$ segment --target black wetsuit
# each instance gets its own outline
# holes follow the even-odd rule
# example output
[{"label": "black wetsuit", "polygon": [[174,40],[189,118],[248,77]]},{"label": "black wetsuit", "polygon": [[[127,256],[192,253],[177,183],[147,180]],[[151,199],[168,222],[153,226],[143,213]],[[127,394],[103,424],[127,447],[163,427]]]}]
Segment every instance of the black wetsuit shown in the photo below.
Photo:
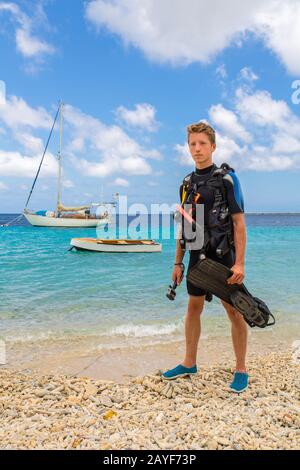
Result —
[{"label": "black wetsuit", "polygon": [[[242,193],[238,178],[234,172],[230,172],[223,179],[227,198],[230,215],[244,212],[244,205]],[[204,223],[207,224],[208,216],[209,211],[213,208],[214,200],[214,190],[205,186],[201,186],[201,195],[197,202],[204,205]],[[210,258],[223,264],[230,268],[234,265],[235,259],[235,254],[233,249],[221,258],[217,257],[215,252],[209,249],[206,254]],[[207,180],[211,177],[211,173],[214,165],[202,170],[196,169],[193,178],[193,183]],[[202,296],[206,294],[206,292],[196,287],[187,281],[187,290],[190,296]],[[200,254],[199,250],[191,250],[188,268],[189,269],[197,263]],[[182,198],[182,193],[183,187],[181,184],[180,191],[180,201]]]}]

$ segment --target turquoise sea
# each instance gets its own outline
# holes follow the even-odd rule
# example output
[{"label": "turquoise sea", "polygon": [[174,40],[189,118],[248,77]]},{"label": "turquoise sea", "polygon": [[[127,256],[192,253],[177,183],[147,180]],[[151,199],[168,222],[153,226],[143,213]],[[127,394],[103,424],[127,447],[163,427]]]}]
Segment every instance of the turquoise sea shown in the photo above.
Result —
[{"label": "turquoise sea", "polygon": [[[100,341],[112,344],[124,341],[130,344],[136,342],[150,343],[180,337],[183,333],[183,322],[187,297],[184,283],[177,290],[177,298],[173,303],[166,298],[166,291],[170,282],[175,249],[175,239],[159,239],[163,245],[163,253],[129,254],[91,253],[68,251],[71,237],[96,237],[96,229],[62,229],[40,228],[29,226],[23,219],[20,223],[6,227],[0,227],[0,336],[9,341],[28,341],[44,339],[98,337]],[[267,303],[277,319],[276,329],[287,328],[300,332],[300,215],[286,214],[247,215],[248,238],[247,253],[246,285],[252,293],[261,298]],[[225,326],[220,319],[225,313],[215,299],[206,309],[206,334],[216,334]],[[1,214],[0,225],[13,219],[16,215]],[[159,236],[164,235],[164,221]],[[101,229],[105,238],[108,233]]]}]

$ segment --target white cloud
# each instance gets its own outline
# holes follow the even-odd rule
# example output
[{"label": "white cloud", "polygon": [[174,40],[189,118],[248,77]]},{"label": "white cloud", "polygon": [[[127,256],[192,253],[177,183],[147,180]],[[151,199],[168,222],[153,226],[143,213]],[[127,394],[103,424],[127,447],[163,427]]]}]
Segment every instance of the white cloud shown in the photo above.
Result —
[{"label": "white cloud", "polygon": [[74,107],[67,105],[65,108],[65,118],[74,136],[70,150],[72,151],[75,147],[84,149],[87,148],[89,154],[93,154],[98,160],[89,161],[84,158],[77,158],[73,157],[74,165],[85,174],[89,176],[104,177],[114,173],[120,173],[138,175],[149,174],[153,171],[146,159],[161,159],[160,153],[155,149],[147,149],[143,147],[135,140],[128,136],[126,132],[117,125],[107,126],[99,120],[82,112]]},{"label": "white cloud", "polygon": [[219,66],[216,70],[216,75],[220,77],[222,79],[226,79],[228,75],[227,72],[225,64],[223,64]]},{"label": "white cloud", "polygon": [[74,183],[70,180],[68,179],[64,179],[62,183],[63,187],[66,188],[72,188],[74,187]]},{"label": "white cloud", "polygon": [[256,28],[258,35],[262,37],[269,48],[275,52],[289,72],[296,75],[300,73],[300,30],[299,26],[300,20],[300,4],[298,0],[274,0],[269,2],[266,7],[257,11],[255,19]]},{"label": "white cloud", "polygon": [[[217,150],[214,154],[213,160],[218,164],[226,162],[239,171],[244,170],[267,171],[280,171],[300,168],[300,118],[294,114],[285,101],[281,100],[274,100],[269,92],[262,90],[250,92],[240,88],[237,92],[233,110],[226,110],[221,104],[212,106],[209,111],[210,117],[216,125]],[[174,147],[178,155],[177,159],[179,163],[186,166],[194,166],[193,161],[189,153],[187,144],[182,145],[178,144]],[[243,141],[243,146],[238,144],[238,140]]]},{"label": "white cloud", "polygon": [[[34,177],[37,171],[41,159],[40,155],[33,157],[24,156],[18,152],[11,152],[0,150],[0,175],[30,178]],[[57,176],[57,162],[55,158],[52,154],[48,153],[45,157],[44,163],[39,177],[53,176]]]},{"label": "white cloud", "polygon": [[258,91],[252,94],[247,93],[241,88],[239,88],[236,93],[237,101],[237,110],[244,122],[251,122],[259,126],[271,125],[276,126],[286,120],[290,115],[290,110],[286,102],[282,100],[273,100],[270,93],[266,91]]},{"label": "white cloud", "polygon": [[236,115],[233,111],[226,109],[223,105],[219,104],[211,107],[209,111],[209,116],[213,123],[222,131],[227,135],[237,138],[245,142],[251,142],[251,136],[244,127],[239,121]]},{"label": "white cloud", "polygon": [[[148,160],[158,160],[162,158],[160,152],[156,149],[145,147],[129,136],[121,127],[116,125],[108,126],[99,120],[69,105],[64,106],[64,155],[72,159],[74,168],[88,176],[104,177],[113,174],[127,174],[140,175],[149,174],[153,171]],[[33,108],[21,98],[10,95],[0,107],[0,120],[11,133],[11,141],[20,143],[24,149],[24,152],[2,152],[1,172],[19,175],[24,170],[26,176],[32,175],[32,170],[37,154],[41,154],[44,147],[43,141],[38,137],[33,135],[31,131],[49,130],[53,122],[53,118],[43,107]],[[70,187],[72,183],[68,181],[64,183]],[[79,153],[80,157],[76,157],[73,152]],[[20,166],[17,162],[18,156],[20,160]],[[49,170],[52,173],[53,164]],[[88,153],[89,159],[85,158]],[[17,168],[13,169],[14,164]]]},{"label": "white cloud", "polygon": [[258,80],[259,77],[254,73],[250,67],[245,67],[241,69],[239,73],[239,77],[238,78],[249,82],[253,82],[257,80]]},{"label": "white cloud", "polygon": [[[5,126],[4,133],[10,131],[10,139],[12,143],[18,142],[23,147],[25,156],[17,152],[1,152],[0,166],[3,171],[20,176],[20,170],[23,169],[26,176],[33,175],[32,170],[33,166],[36,165],[36,158],[40,159],[44,148],[44,144],[41,138],[33,135],[31,131],[36,130],[44,129],[48,131],[52,125],[53,119],[49,113],[43,107],[33,108],[29,105],[21,98],[14,96],[7,96],[5,102],[0,105],[0,122]],[[51,175],[55,163],[50,160],[50,165],[49,170]],[[21,159],[18,165],[17,155]],[[13,165],[17,165],[14,171]]]},{"label": "white cloud", "polygon": [[156,130],[158,128],[158,124],[155,119],[156,110],[155,107],[147,103],[143,103],[136,105],[134,110],[130,110],[122,106],[118,107],[116,111],[116,115],[119,120],[130,126],[139,128],[147,130],[151,132]]},{"label": "white cloud", "polygon": [[24,148],[34,154],[40,153],[40,155],[43,151],[43,143],[41,139],[30,134],[25,132],[15,132],[14,135],[15,139],[20,143],[21,143]]},{"label": "white cloud", "polygon": [[50,44],[34,35],[32,31],[33,31],[35,25],[33,19],[24,13],[16,3],[10,2],[0,2],[0,14],[9,13],[15,24],[17,25],[15,33],[16,46],[18,51],[26,58],[36,58],[40,59],[44,54],[52,54],[55,52],[55,48]]},{"label": "white cloud", "polygon": [[21,128],[50,129],[53,119],[45,109],[41,107],[37,108],[33,108],[28,105],[23,99],[15,96],[8,96],[4,104],[0,105],[0,120],[10,129],[15,131]]},{"label": "white cloud", "polygon": [[4,184],[4,183],[0,181],[0,190],[7,190],[8,188],[8,186]]},{"label": "white cloud", "polygon": [[[260,171],[282,171],[291,169],[295,166],[295,162],[293,158],[285,156],[274,156],[267,154],[261,155],[251,154],[247,162],[247,169],[251,170]],[[297,163],[299,169],[299,160]]]},{"label": "white cloud", "polygon": [[247,150],[247,146],[241,147],[235,142],[235,140],[222,134],[217,132],[216,137],[217,144],[217,148],[214,154],[214,161],[218,164],[222,164],[220,163],[226,162],[234,166],[237,159],[240,164],[239,166],[243,166],[244,157]]},{"label": "white cloud", "polygon": [[182,145],[180,144],[176,144],[174,148],[174,149],[177,154],[177,160],[179,164],[185,166],[192,165],[193,167],[194,163],[194,162],[189,151],[189,148],[187,143],[186,143]]},{"label": "white cloud", "polygon": [[283,153],[292,154],[299,153],[300,156],[300,139],[293,136],[289,135],[286,133],[276,133],[274,137],[273,147],[273,151],[277,153]]},{"label": "white cloud", "polygon": [[173,64],[188,64],[194,62],[208,63],[215,56],[225,48],[235,44],[239,46],[248,39],[248,33],[252,33],[263,40],[267,47],[274,51],[290,72],[296,74],[300,73],[300,63],[298,59],[300,55],[300,3],[296,0],[245,0],[241,1],[235,0],[212,0],[208,3],[204,0],[166,0],[159,2],[144,0],[90,0],[86,6],[86,18],[98,28],[105,28],[109,31],[121,37],[126,45],[130,44],[140,49],[151,60],[158,62],[169,62]]},{"label": "white cloud", "polygon": [[6,83],[2,80],[0,80],[0,106],[1,106],[5,105],[6,99]]},{"label": "white cloud", "polygon": [[33,57],[40,56],[44,54],[53,54],[55,50],[52,46],[36,37],[32,36],[30,32],[24,29],[17,29],[16,34],[16,41],[17,49],[21,52],[23,56],[28,57]]},{"label": "white cloud", "polygon": [[113,183],[114,185],[119,186],[125,187],[129,187],[130,184],[128,180],[121,178],[117,178]]}]

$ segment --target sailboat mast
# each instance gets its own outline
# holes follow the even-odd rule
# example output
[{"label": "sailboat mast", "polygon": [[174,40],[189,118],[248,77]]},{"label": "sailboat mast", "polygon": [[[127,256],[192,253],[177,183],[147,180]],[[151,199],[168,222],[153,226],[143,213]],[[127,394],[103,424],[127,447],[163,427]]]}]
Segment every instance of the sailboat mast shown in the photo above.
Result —
[{"label": "sailboat mast", "polygon": [[62,172],[62,134],[63,114],[63,103],[61,100],[60,105],[60,135],[59,142],[58,163],[58,184],[57,205],[57,212],[59,212],[59,207],[61,204],[61,200]]}]

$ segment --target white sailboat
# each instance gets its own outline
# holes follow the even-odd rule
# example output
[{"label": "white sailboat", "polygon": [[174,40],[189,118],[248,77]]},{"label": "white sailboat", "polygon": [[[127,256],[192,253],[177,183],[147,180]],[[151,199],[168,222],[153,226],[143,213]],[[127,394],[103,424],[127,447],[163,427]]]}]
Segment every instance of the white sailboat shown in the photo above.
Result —
[{"label": "white sailboat", "polygon": [[[103,203],[92,203],[76,207],[68,207],[63,205],[61,201],[62,173],[62,123],[63,103],[61,102],[57,111],[49,137],[35,178],[23,212],[25,217],[31,225],[43,227],[54,227],[91,228],[106,224],[111,222],[109,210],[117,204],[115,202]],[[42,210],[38,211],[31,211],[27,207],[40,171],[47,149],[58,115],[60,115],[60,139],[58,157],[58,181],[57,204],[55,211]],[[104,210],[100,215],[95,212],[100,212],[100,208]]]}]

